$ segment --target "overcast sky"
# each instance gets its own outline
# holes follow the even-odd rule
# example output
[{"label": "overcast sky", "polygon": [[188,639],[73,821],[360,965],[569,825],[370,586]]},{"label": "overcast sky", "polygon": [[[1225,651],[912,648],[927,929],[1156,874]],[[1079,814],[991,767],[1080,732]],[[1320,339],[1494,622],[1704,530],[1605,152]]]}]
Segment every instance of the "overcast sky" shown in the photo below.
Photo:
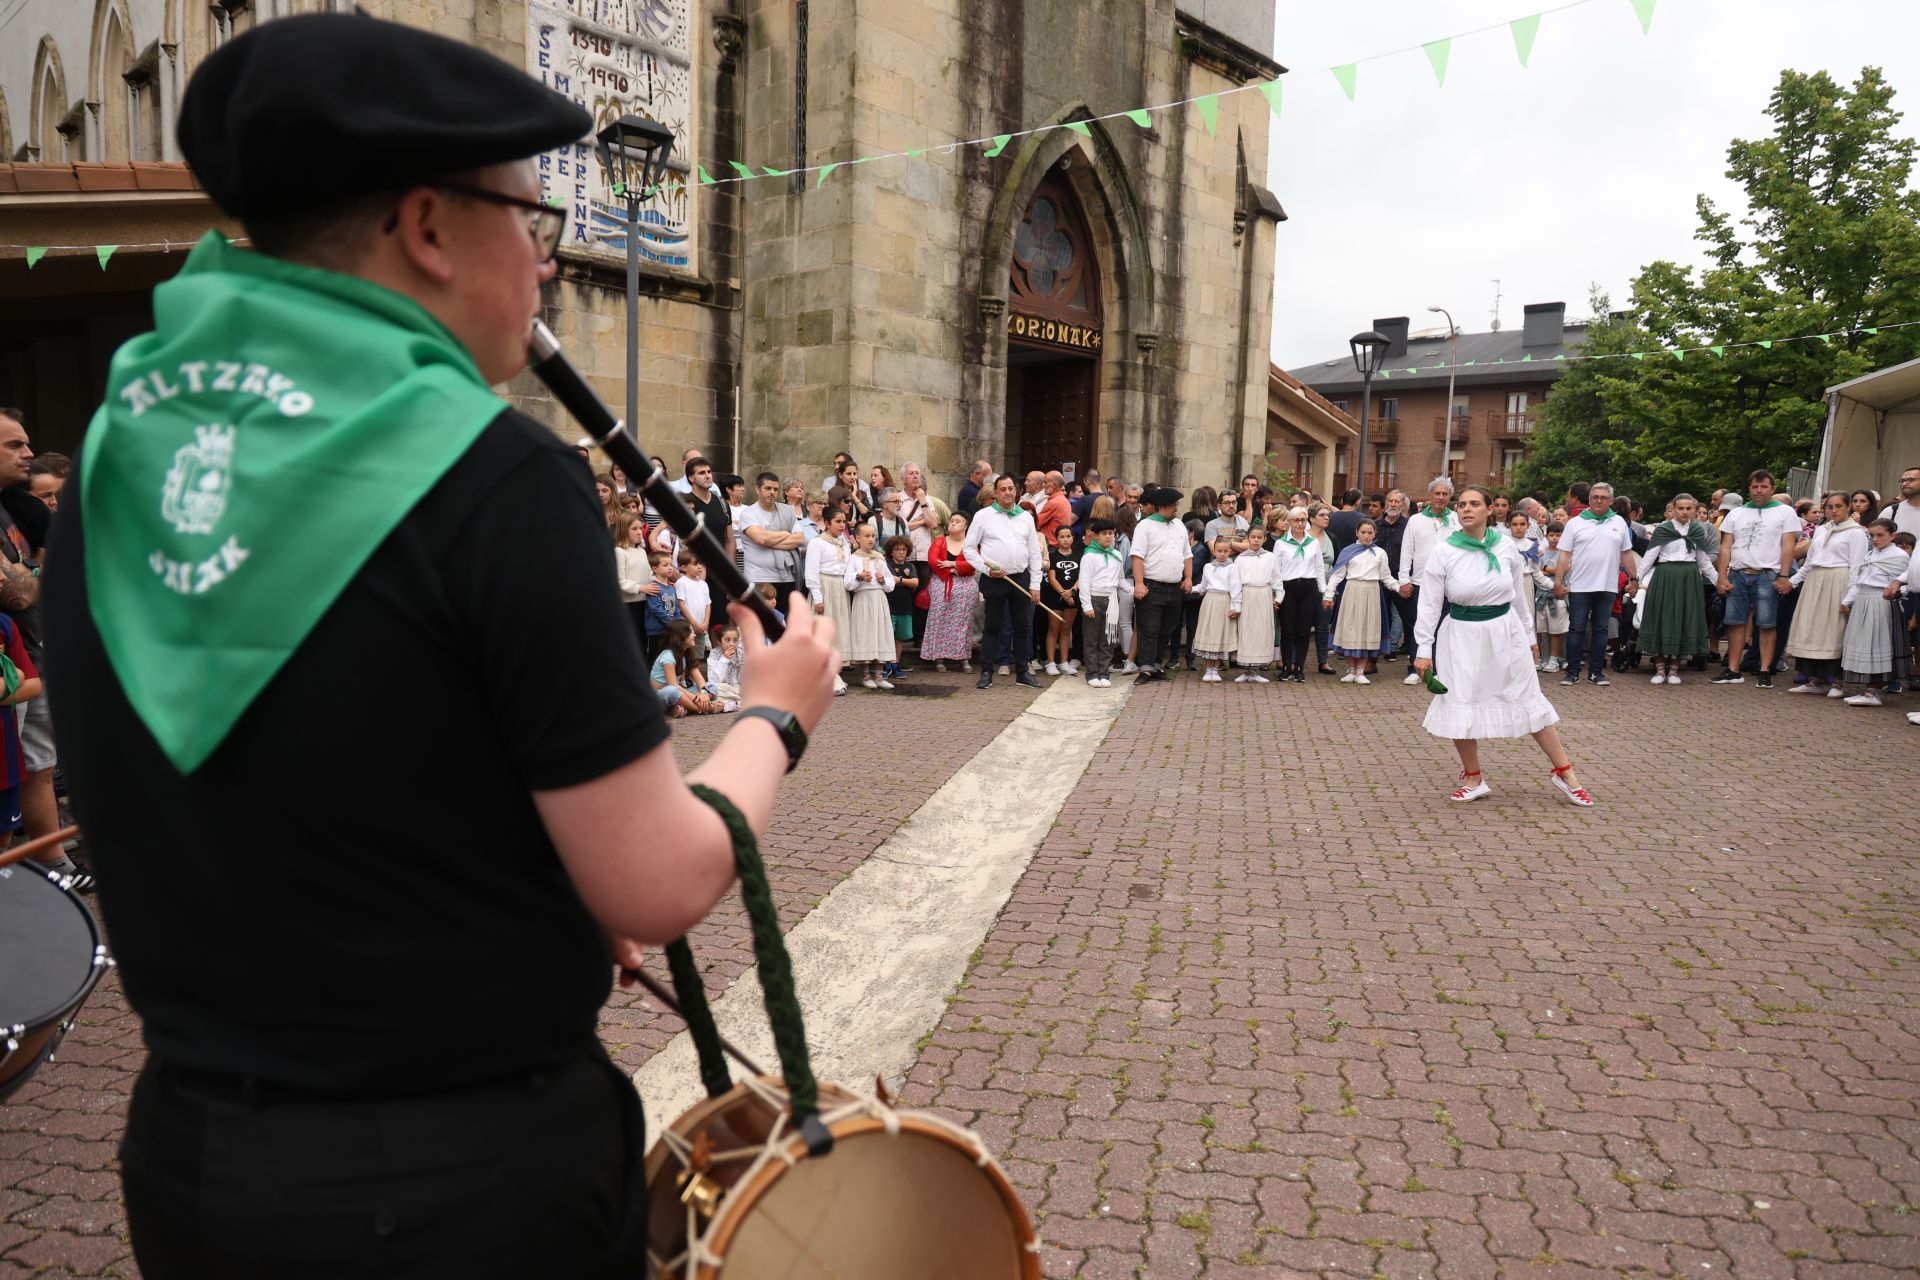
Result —
[{"label": "overcast sky", "polygon": [[[1409,315],[1416,329],[1445,322],[1424,308],[1445,305],[1464,332],[1488,329],[1498,277],[1502,328],[1518,328],[1525,303],[1565,300],[1571,316],[1585,314],[1589,282],[1599,281],[1619,306],[1640,266],[1659,258],[1697,264],[1695,196],[1704,191],[1725,209],[1741,207],[1725,174],[1728,141],[1766,135],[1765,103],[1782,69],[1826,70],[1844,85],[1870,64],[1887,72],[1907,137],[1920,130],[1920,4],[1913,0],[1658,0],[1650,33],[1643,37],[1630,0],[1597,0],[1542,17],[1528,69],[1520,68],[1506,23],[1558,0],[1277,0],[1276,59],[1288,68],[1283,115],[1272,134],[1268,182],[1290,216],[1278,229],[1272,355],[1286,369],[1346,353],[1346,340],[1377,317]],[[1359,66],[1356,101],[1349,103],[1328,67],[1491,24],[1499,29],[1453,40],[1444,89],[1419,48]]]}]

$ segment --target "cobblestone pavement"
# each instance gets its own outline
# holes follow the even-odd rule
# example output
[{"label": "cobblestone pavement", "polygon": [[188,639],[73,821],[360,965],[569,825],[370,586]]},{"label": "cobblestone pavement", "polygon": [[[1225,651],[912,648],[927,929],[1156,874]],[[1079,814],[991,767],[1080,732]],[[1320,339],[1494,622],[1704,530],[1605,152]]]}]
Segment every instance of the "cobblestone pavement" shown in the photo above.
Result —
[{"label": "cobblestone pavement", "polygon": [[[1399,686],[1213,687],[1189,679],[1137,691],[1035,858],[910,1077],[906,1097],[974,1125],[1003,1158],[1038,1219],[1049,1276],[1911,1276],[1920,1265],[1920,869],[1920,815],[1905,804],[1920,773],[1920,734],[1895,716],[1740,687],[1552,689],[1598,810],[1557,803],[1530,743],[1488,748],[1491,800],[1450,807],[1451,755],[1417,729],[1425,694]],[[128,1090],[144,1051],[112,979],[92,997],[59,1062],[0,1109],[0,1276],[132,1276],[112,1157]],[[766,843],[790,927],[1031,699],[1011,687],[976,696],[959,675],[925,677],[952,697],[853,695],[837,704]],[[628,993],[605,1012],[602,1033],[622,1063],[637,1067],[679,1027]],[[695,937],[716,994],[749,963],[743,919],[731,905]],[[725,731],[719,720],[681,724],[677,748],[691,763]]]},{"label": "cobblestone pavement", "polygon": [[[874,695],[858,688],[838,701],[800,768],[796,769],[763,847],[789,928],[1030,702],[1034,694],[1000,678],[989,694],[971,689],[972,677],[927,673],[902,683],[924,691]],[[57,1061],[0,1108],[0,1277],[137,1276],[125,1235],[115,1150],[133,1080],[145,1058],[137,1017],[127,1008],[115,977],[110,973],[86,1004]],[[601,1035],[617,1062],[634,1070],[681,1028],[636,991],[617,991],[602,1014]],[[716,997],[752,960],[745,918],[734,896],[694,936],[696,952]],[[704,759],[726,730],[725,716],[675,722],[675,752],[688,768]],[[665,980],[657,955],[652,967]]]},{"label": "cobblestone pavement", "polygon": [[1486,751],[1492,799],[1451,807],[1452,752],[1417,728],[1425,695],[1397,684],[1355,689],[1330,681],[1273,691],[1182,682],[1139,689],[1035,858],[910,1078],[905,1098],[972,1124],[1001,1156],[1039,1218],[1047,1275],[1088,1277],[1477,1276],[1911,1277],[1920,1266],[1920,882],[1920,813],[1913,810],[1920,734],[1898,717],[1743,687],[1654,689],[1640,675],[1606,688],[1553,689],[1573,754],[1602,807],[1584,812],[1556,800],[1530,741]]}]

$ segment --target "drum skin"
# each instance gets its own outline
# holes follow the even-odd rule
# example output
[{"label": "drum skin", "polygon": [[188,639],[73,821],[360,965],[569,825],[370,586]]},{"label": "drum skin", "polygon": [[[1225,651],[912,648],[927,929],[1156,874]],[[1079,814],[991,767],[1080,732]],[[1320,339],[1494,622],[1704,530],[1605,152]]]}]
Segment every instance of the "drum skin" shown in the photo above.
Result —
[{"label": "drum skin", "polygon": [[[679,1118],[669,1131],[691,1146],[704,1132],[715,1158],[706,1175],[725,1191],[710,1221],[700,1219],[705,1254],[720,1261],[662,1270],[676,1280],[1039,1280],[1041,1274],[1034,1234],[1024,1208],[1000,1168],[968,1132],[925,1112],[892,1111],[898,1132],[887,1132],[886,1109],[832,1084],[820,1085],[820,1104],[836,1142],[830,1155],[813,1159],[790,1128],[779,1145],[788,1159],[768,1152],[768,1139],[784,1113],[746,1084],[700,1103]],[[645,1166],[650,1198],[650,1246],[655,1258],[670,1262],[686,1251],[689,1212],[680,1197],[681,1162],[664,1139],[651,1150]],[[760,1081],[785,1097],[777,1078]]]},{"label": "drum skin", "polygon": [[[0,868],[0,1099],[10,1095],[40,1065],[56,1034],[92,991],[106,962],[98,926],[85,904],[44,872],[24,863]],[[7,1038],[15,1025],[24,1027],[12,1052],[7,1049]]]}]

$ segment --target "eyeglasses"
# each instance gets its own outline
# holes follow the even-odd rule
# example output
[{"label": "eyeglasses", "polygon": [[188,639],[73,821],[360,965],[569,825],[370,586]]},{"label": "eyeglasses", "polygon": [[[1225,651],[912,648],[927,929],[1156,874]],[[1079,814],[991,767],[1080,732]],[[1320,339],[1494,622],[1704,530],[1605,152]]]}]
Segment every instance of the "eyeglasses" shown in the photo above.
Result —
[{"label": "eyeglasses", "polygon": [[524,210],[528,215],[527,229],[544,262],[553,260],[568,220],[566,207],[527,200],[472,185],[444,182],[431,184],[437,189],[453,192],[496,205]]}]

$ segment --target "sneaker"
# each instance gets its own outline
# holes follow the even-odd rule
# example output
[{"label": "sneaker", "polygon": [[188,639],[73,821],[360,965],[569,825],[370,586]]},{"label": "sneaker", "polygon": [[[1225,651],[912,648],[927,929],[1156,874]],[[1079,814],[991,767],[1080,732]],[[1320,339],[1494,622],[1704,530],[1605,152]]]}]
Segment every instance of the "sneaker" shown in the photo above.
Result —
[{"label": "sneaker", "polygon": [[1417,672],[1409,671],[1401,683],[1410,686],[1421,684],[1421,677]]},{"label": "sneaker", "polygon": [[863,685],[868,689],[875,689],[879,687],[879,681],[874,677],[870,675],[863,679]]},{"label": "sneaker", "polygon": [[[1469,774],[1462,772],[1461,777],[1461,785],[1450,794],[1449,799],[1454,802],[1470,802],[1491,794],[1491,790],[1482,774]],[[1469,781],[1476,778],[1479,781]]]},{"label": "sneaker", "polygon": [[1846,697],[1844,701],[1847,706],[1876,707],[1883,705],[1882,699],[1870,691]]},{"label": "sneaker", "polygon": [[1033,676],[1024,673],[1016,677],[1016,684],[1025,687],[1038,689],[1043,687]]},{"label": "sneaker", "polygon": [[1568,784],[1562,776],[1562,771],[1557,769],[1550,772],[1550,778],[1554,786],[1573,803],[1582,807],[1592,807],[1595,801],[1584,787],[1578,787]]},{"label": "sneaker", "polygon": [[1354,676],[1353,683],[1362,685],[1366,685],[1371,683],[1370,679],[1363,672]]},{"label": "sneaker", "polygon": [[1577,674],[1569,673],[1559,681],[1560,685],[1569,687],[1576,686],[1579,682],[1579,678]]},{"label": "sneaker", "polygon": [[1045,667],[1045,673],[1050,676],[1057,676],[1062,674],[1060,668],[1053,662],[1048,662]]},{"label": "sneaker", "polygon": [[1650,677],[1650,683],[1654,685],[1662,685],[1666,683],[1667,677],[1664,671],[1657,671]]},{"label": "sneaker", "polygon": [[1077,661],[1069,659],[1063,666],[1063,670],[1066,675],[1079,674],[1079,667]]},{"label": "sneaker", "polygon": [[1911,712],[1906,715],[1907,722],[1920,727],[1920,712]]},{"label": "sneaker", "polygon": [[1235,683],[1246,683],[1250,681],[1250,675],[1244,672],[1235,675],[1234,680]]},{"label": "sneaker", "polygon": [[1542,669],[1549,673],[1556,673],[1562,670],[1564,666],[1562,660],[1556,657],[1549,656],[1546,660]]},{"label": "sneaker", "polygon": [[1127,660],[1114,669],[1115,674],[1134,674],[1138,672],[1140,668],[1131,660]]},{"label": "sneaker", "polygon": [[1340,677],[1340,682],[1345,683],[1353,683],[1356,678],[1356,674],[1350,671]]},{"label": "sneaker", "polygon": [[1726,667],[1711,679],[1710,683],[1717,684],[1739,684],[1744,683],[1744,677],[1741,672],[1730,667]]},{"label": "sneaker", "polygon": [[1264,674],[1252,673],[1248,677],[1251,682],[1263,684],[1267,684],[1271,682]]},{"label": "sneaker", "polygon": [[1197,660],[1191,656],[1186,659],[1186,670],[1190,672],[1198,670]]},{"label": "sneaker", "polygon": [[936,673],[944,673],[947,671],[947,666],[945,661],[936,661],[935,666]]},{"label": "sneaker", "polygon": [[1026,665],[1026,674],[1030,676],[1037,676],[1042,666],[1038,660],[1029,660]]},{"label": "sneaker", "polygon": [[959,670],[963,673],[971,673],[973,669],[970,661],[963,661],[960,665]]},{"label": "sneaker", "polygon": [[1797,684],[1786,690],[1790,694],[1822,694],[1825,690],[1809,681],[1803,684]]},{"label": "sneaker", "polygon": [[1846,697],[1844,690],[1837,682],[1829,685],[1826,691],[1827,698],[1832,699],[1840,699]]},{"label": "sneaker", "polygon": [[733,700],[722,700],[721,705],[721,711],[724,713],[730,713],[737,712],[740,707],[740,702]]},{"label": "sneaker", "polygon": [[1669,672],[1667,676],[1667,682],[1671,685],[1679,685],[1683,682],[1679,671],[1676,669]]},{"label": "sneaker", "polygon": [[1594,673],[1589,676],[1589,682],[1596,686],[1606,686],[1610,685],[1610,681],[1604,671]]},{"label": "sneaker", "polygon": [[840,676],[836,674],[834,684],[834,692],[835,696],[842,696],[847,693],[848,687],[844,679]]},{"label": "sneaker", "polygon": [[1205,671],[1202,677],[1202,681],[1215,683],[1222,682],[1222,677],[1217,669],[1210,668]]},{"label": "sneaker", "polygon": [[997,666],[996,674],[1003,676],[1010,674],[1010,664],[1002,663]]},{"label": "sneaker", "polygon": [[896,687],[886,678],[883,677],[876,682],[878,688],[884,690],[891,690]]},{"label": "sneaker", "polygon": [[982,672],[979,679],[976,684],[977,689],[985,690],[992,688],[993,676],[990,670],[983,668]]},{"label": "sneaker", "polygon": [[1756,679],[1757,687],[1766,690],[1770,690],[1774,688],[1773,672],[1761,672]]}]

